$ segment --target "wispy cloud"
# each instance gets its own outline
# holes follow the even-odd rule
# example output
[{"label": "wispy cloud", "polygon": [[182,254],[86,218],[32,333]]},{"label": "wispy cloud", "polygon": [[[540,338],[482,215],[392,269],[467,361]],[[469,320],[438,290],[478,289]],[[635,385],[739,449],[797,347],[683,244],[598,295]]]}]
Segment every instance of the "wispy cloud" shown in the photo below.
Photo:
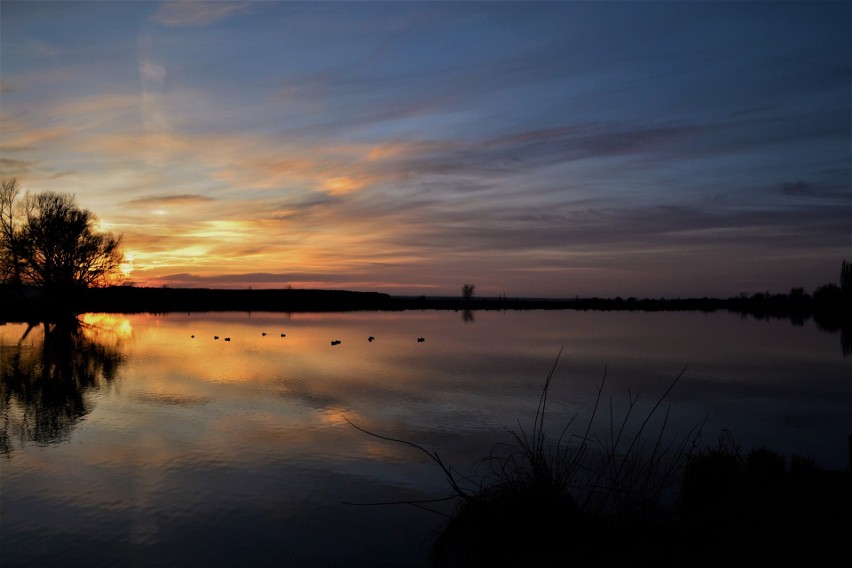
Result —
[{"label": "wispy cloud", "polygon": [[0,152],[24,152],[40,148],[46,143],[55,141],[68,135],[72,132],[70,128],[60,126],[35,129],[29,129],[21,127],[16,124],[18,121],[11,117],[3,116],[4,129],[0,137]]},{"label": "wispy cloud", "polygon": [[38,165],[38,161],[32,160],[19,160],[7,158],[0,158],[0,177],[15,177],[29,172],[32,166]]},{"label": "wispy cloud", "polygon": [[186,194],[172,195],[164,194],[162,195],[156,195],[138,198],[124,202],[124,205],[131,207],[142,207],[177,206],[188,206],[212,202],[216,200],[212,197],[196,194]]},{"label": "wispy cloud", "polygon": [[781,184],[778,190],[782,195],[833,200],[852,200],[852,182],[845,186],[841,186],[809,182],[798,180],[794,182],[786,182]]},{"label": "wispy cloud", "polygon": [[176,1],[165,1],[161,3],[159,9],[152,17],[157,22],[171,26],[195,26],[204,25],[216,22],[247,9],[252,4],[248,2],[237,2],[206,0],[178,0]]}]

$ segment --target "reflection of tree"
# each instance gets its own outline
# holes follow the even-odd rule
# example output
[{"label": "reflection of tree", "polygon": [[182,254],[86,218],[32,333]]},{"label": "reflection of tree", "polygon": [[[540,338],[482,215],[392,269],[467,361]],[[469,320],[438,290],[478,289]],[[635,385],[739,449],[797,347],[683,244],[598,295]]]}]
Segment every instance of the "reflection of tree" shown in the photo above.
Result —
[{"label": "reflection of tree", "polygon": [[474,311],[469,309],[464,309],[462,314],[462,318],[465,323],[472,323],[476,320],[475,319]]},{"label": "reflection of tree", "polygon": [[16,441],[20,444],[33,441],[42,445],[64,440],[78,421],[92,410],[89,393],[113,381],[124,358],[117,345],[111,345],[91,333],[74,317],[67,321],[41,324],[42,336],[40,341],[31,337],[38,324],[31,324],[16,345],[0,345],[0,453],[10,453]]}]

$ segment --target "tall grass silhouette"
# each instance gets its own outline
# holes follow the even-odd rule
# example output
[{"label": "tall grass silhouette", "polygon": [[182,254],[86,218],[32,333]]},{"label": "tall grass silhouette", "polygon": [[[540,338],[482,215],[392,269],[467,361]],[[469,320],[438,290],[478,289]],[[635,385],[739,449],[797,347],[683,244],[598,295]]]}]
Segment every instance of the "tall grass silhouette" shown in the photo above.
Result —
[{"label": "tall grass silhouette", "polygon": [[[450,494],[433,500],[395,501],[371,504],[402,503],[425,508],[439,501],[455,500],[455,509],[435,539],[431,559],[435,566],[564,565],[568,557],[581,564],[593,562],[609,565],[628,550],[613,550],[612,543],[619,542],[632,549],[641,539],[641,530],[667,518],[673,508],[665,506],[666,498],[674,494],[679,474],[697,443],[700,430],[698,426],[679,436],[666,435],[670,408],[663,403],[686,371],[680,372],[644,415],[638,413],[639,394],[628,393],[628,407],[618,420],[610,398],[605,435],[596,434],[606,379],[606,369],[599,385],[591,415],[579,432],[572,432],[575,420],[570,418],[554,439],[546,428],[548,394],[561,354],[561,349],[545,380],[531,428],[525,429],[519,421],[517,429],[509,431],[510,441],[495,444],[490,454],[476,463],[472,474],[464,475],[443,460],[437,452],[410,441],[384,436],[347,422],[360,431],[384,441],[406,445],[426,454],[443,472]],[[658,429],[653,433],[652,422],[661,414]]]}]

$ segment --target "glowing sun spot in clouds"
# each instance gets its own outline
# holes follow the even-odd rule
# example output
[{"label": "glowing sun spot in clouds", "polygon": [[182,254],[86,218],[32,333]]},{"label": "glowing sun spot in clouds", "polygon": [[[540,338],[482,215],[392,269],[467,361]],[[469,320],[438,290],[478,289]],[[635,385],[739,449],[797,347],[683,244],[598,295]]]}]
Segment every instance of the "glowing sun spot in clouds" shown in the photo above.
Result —
[{"label": "glowing sun spot in clouds", "polygon": [[354,179],[348,176],[342,176],[323,180],[322,185],[323,190],[332,195],[343,195],[363,188],[367,183],[363,180]]}]

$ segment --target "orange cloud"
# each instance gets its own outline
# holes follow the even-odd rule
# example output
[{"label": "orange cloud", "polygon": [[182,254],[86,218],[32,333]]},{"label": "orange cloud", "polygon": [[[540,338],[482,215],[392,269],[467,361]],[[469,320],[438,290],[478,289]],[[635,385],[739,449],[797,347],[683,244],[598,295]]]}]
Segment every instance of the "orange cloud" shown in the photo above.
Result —
[{"label": "orange cloud", "polygon": [[361,189],[368,185],[368,180],[363,178],[359,179],[348,176],[340,176],[326,179],[321,182],[321,186],[329,195],[344,195]]},{"label": "orange cloud", "polygon": [[65,127],[31,128],[5,114],[0,120],[3,124],[3,129],[0,135],[0,152],[20,152],[30,150],[45,143],[57,140],[71,134],[72,129]]}]

